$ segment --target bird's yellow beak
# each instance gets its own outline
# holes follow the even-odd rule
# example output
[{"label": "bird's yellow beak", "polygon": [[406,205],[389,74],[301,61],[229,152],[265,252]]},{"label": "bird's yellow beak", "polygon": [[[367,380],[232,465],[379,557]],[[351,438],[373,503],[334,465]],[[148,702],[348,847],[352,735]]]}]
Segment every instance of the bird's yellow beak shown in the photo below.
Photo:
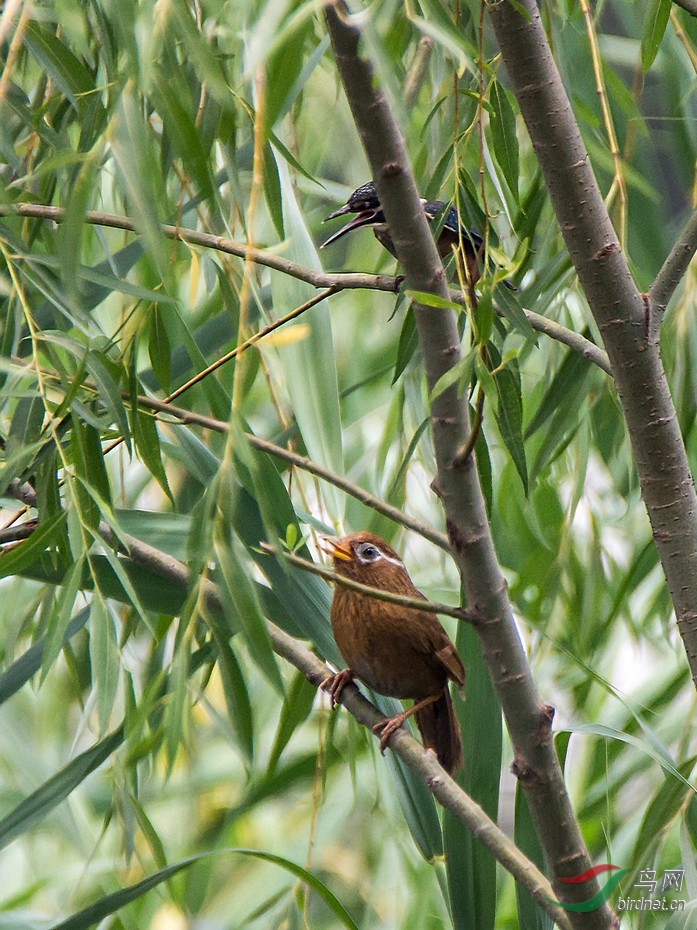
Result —
[{"label": "bird's yellow beak", "polygon": [[343,561],[353,561],[353,555],[351,551],[340,544],[340,541],[333,537],[326,537],[321,537],[320,548],[329,554],[334,558]]}]

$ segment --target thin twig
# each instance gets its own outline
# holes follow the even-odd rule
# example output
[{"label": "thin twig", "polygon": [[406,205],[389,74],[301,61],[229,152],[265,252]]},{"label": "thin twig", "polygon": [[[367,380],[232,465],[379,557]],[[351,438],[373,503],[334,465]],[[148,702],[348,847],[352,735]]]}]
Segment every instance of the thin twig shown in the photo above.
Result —
[{"label": "thin twig", "polygon": [[[568,916],[553,899],[554,892],[548,880],[453,779],[444,772],[434,753],[428,751],[404,729],[399,729],[388,739],[388,746],[409,768],[417,774],[441,805],[452,812],[492,854],[495,858],[553,919],[562,930],[572,930]],[[99,533],[108,545],[117,548],[135,563],[145,566],[154,573],[186,591],[192,579],[188,568],[174,558],[131,536],[124,534],[117,540],[108,524],[100,523]],[[304,646],[271,621],[265,620],[273,651],[300,671],[310,683],[318,686],[331,675],[331,670]],[[385,716],[362,695],[355,685],[350,684],[341,692],[340,703],[363,725],[370,729]],[[216,586],[208,579],[202,579],[202,596],[210,608],[217,611],[223,609]]]},{"label": "thin twig", "polygon": [[678,236],[649,290],[648,296],[652,314],[654,328],[659,326],[671,297],[682,279],[697,249],[697,211],[695,209]]},{"label": "thin twig", "polygon": [[680,7],[691,15],[697,17],[697,0],[673,0],[673,3]]},{"label": "thin twig", "polygon": [[[331,484],[368,507],[421,536],[445,551],[450,551],[448,538],[423,522],[419,521],[343,477],[308,458],[250,433],[246,433],[245,437],[252,447],[276,458],[281,459]],[[211,417],[193,412],[143,395],[138,395],[137,402],[140,406],[162,413],[167,413],[183,423],[197,425],[216,432],[223,433],[228,432],[229,424]],[[127,402],[133,399],[125,391],[122,396]]]},{"label": "thin twig", "polygon": [[[245,259],[291,276],[319,288],[335,287],[338,291],[347,288],[363,288],[398,293],[400,282],[398,278],[382,275],[356,274],[330,274],[301,266],[270,251],[256,248],[224,237],[174,225],[164,224],[160,227],[163,236]],[[17,203],[0,205],[0,216],[16,215],[51,220],[58,223],[64,221],[65,212],[63,208],[37,204]],[[83,219],[87,224],[119,229],[138,233],[136,225],[129,217],[89,210]]]},{"label": "thin twig", "polygon": [[471,622],[473,615],[465,608],[432,602],[425,599],[401,595],[357,582],[319,564],[299,557],[289,552],[284,551],[265,543],[260,543],[260,548],[265,552],[278,558],[283,558],[288,562],[304,571],[314,574],[361,594],[383,601],[396,604],[405,608],[450,616],[461,621]]},{"label": "thin twig", "polygon": [[457,469],[462,467],[466,463],[474,448],[482,425],[485,396],[483,389],[479,386],[475,410],[470,432],[465,443],[456,454],[453,459],[452,467]]},{"label": "thin twig", "polygon": [[413,105],[424,80],[434,45],[433,40],[427,36],[423,36],[418,43],[412,60],[407,71],[404,83],[404,98],[406,107],[408,111]]},{"label": "thin twig", "polygon": [[[354,289],[369,289],[398,294],[403,277],[354,273],[331,273],[319,272],[282,258],[270,251],[259,249],[222,237],[183,227],[163,225],[161,231],[164,236],[239,257],[286,274],[318,288],[333,288],[337,292]],[[539,314],[523,308],[526,316],[532,328],[565,345],[582,355],[607,373],[612,374],[607,355],[597,346],[577,333]],[[31,203],[0,204],[0,216],[16,215],[33,218],[46,219],[59,223],[65,218],[63,208]],[[85,216],[85,223],[130,231],[137,233],[136,225],[127,216],[90,211]],[[465,299],[460,291],[451,291],[451,299],[461,302]]]},{"label": "thin twig", "polygon": [[180,396],[220,367],[240,355],[249,348],[263,339],[278,328],[295,319],[308,310],[337,292],[337,287],[329,287],[301,305],[261,329],[203,370],[199,372],[192,378],[174,391],[165,399],[164,403],[168,403]]},{"label": "thin twig", "polygon": [[607,97],[602,69],[602,62],[595,27],[588,0],[580,0],[581,9],[584,17],[589,43],[597,93],[600,101],[604,124],[614,168],[614,176],[610,191],[606,198],[606,205],[609,207],[615,191],[619,193],[620,213],[620,226],[619,239],[622,247],[626,249],[627,196],[621,161],[621,154]]}]

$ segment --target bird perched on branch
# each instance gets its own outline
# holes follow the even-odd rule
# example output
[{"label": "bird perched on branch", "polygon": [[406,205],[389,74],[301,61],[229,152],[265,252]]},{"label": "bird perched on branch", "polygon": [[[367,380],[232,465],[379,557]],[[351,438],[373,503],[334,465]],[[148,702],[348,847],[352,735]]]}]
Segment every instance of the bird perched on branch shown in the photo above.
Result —
[{"label": "bird perched on branch", "polygon": [[[373,729],[381,735],[380,749],[383,753],[389,736],[413,714],[426,748],[434,750],[444,769],[452,774],[462,763],[462,749],[460,733],[448,686],[450,680],[463,687],[465,681],[465,670],[456,649],[436,616],[428,611],[408,608],[354,591],[337,583],[331,609],[331,622],[336,643],[348,667],[322,682],[334,705],[345,685],[355,677],[380,694],[400,699],[412,699],[414,704],[411,709],[379,722]],[[326,549],[333,556],[335,572],[339,575],[383,591],[426,600],[416,588],[397,553],[381,538],[369,532],[357,532],[339,540],[325,539]]]},{"label": "bird perched on branch", "polygon": [[[459,251],[461,247],[467,264],[467,269],[464,273],[465,279],[475,284],[480,275],[479,267],[484,245],[482,238],[473,230],[468,230],[461,224],[457,210],[451,206],[443,213],[446,204],[441,201],[429,201],[422,199],[423,209],[430,222],[443,215],[442,225],[436,244],[441,258],[445,259],[453,254],[453,247]],[[376,188],[372,181],[354,190],[343,206],[329,215],[323,222],[350,214],[356,214],[351,220],[322,244],[320,248],[325,248],[352,230],[364,227],[371,227],[376,238],[393,256],[397,258],[395,247],[381,207]]]}]

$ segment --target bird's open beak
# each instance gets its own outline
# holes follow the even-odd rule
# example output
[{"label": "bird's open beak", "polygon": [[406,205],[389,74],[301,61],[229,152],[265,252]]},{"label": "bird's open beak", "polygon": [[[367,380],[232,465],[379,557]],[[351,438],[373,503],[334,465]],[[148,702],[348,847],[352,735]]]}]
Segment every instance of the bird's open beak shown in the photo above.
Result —
[{"label": "bird's open beak", "polygon": [[353,555],[351,551],[341,546],[339,542],[335,537],[321,537],[320,544],[320,548],[332,556],[332,557],[341,561],[353,561]]},{"label": "bird's open beak", "polygon": [[[369,209],[358,213],[352,220],[335,233],[319,247],[323,249],[340,238],[347,233],[354,229],[369,225],[375,222],[376,217],[380,211],[373,209]],[[329,215],[323,222],[333,219],[351,212],[347,204]]]}]

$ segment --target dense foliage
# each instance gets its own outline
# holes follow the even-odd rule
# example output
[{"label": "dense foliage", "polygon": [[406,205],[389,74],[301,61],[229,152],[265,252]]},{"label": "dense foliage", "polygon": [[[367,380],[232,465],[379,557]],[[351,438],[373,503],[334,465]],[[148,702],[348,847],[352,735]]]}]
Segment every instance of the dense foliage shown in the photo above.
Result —
[{"label": "dense foliage", "polygon": [[[446,871],[438,810],[428,793],[343,711],[331,714],[301,674],[273,654],[265,617],[338,663],[328,624],[330,586],[259,549],[261,541],[317,559],[316,534],[367,528],[399,549],[417,586],[435,601],[459,602],[459,579],[447,555],[432,540],[347,493],[347,482],[442,532],[424,381],[408,300],[379,282],[315,279],[336,292],[189,384],[253,334],[316,297],[314,272],[396,275],[397,265],[367,231],[355,232],[320,253],[324,219],[370,174],[339,83],[320,8],[312,2],[132,2],[47,0],[0,13],[2,149],[0,430],[4,436],[0,712],[4,790],[0,802],[1,927],[46,927],[102,900],[106,905],[69,925],[86,927],[123,902],[109,926],[122,927],[441,927],[544,927],[546,919],[490,861],[465,832],[445,824],[446,846],[462,842],[472,887]],[[554,731],[590,856],[631,869],[617,891],[631,895],[640,870],[685,869],[683,899],[697,899],[697,811],[690,786],[696,744],[689,726],[696,699],[638,487],[621,412],[609,376],[580,353],[530,326],[527,309],[601,343],[566,252],[482,4],[380,0],[360,13],[368,54],[401,125],[422,195],[452,202],[485,237],[491,258],[476,312],[460,311],[465,363],[457,373],[474,411],[481,393],[484,418],[475,453],[499,555],[540,692],[557,709]],[[692,205],[697,141],[697,19],[663,1],[606,0],[594,9],[573,1],[542,5],[549,37],[596,173],[639,288],[648,289]],[[510,772],[511,755],[473,631],[444,618],[469,667],[463,783],[533,855],[540,857]],[[671,305],[662,333],[662,351],[688,452],[697,461],[695,278],[689,273]],[[155,565],[123,556],[133,538],[189,566],[189,585],[178,586]],[[107,897],[189,857],[201,857],[149,893]],[[321,478],[254,443],[257,436],[314,461],[329,473]],[[264,249],[271,259],[223,248],[217,236]],[[665,918],[642,912],[626,919],[631,927],[665,926]],[[157,407],[185,384],[172,403],[196,415],[185,421]],[[63,213],[16,215],[19,203],[59,207]],[[186,241],[161,223],[210,235]],[[219,610],[206,594],[216,583]]]}]

